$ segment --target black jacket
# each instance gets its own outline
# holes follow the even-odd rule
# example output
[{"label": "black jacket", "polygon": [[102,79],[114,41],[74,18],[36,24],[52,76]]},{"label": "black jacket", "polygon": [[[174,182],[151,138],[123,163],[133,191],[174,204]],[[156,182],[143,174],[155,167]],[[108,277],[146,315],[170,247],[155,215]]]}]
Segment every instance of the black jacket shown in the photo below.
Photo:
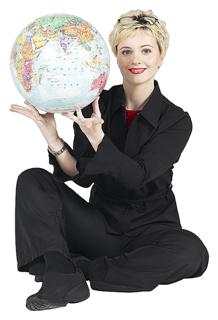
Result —
[{"label": "black jacket", "polygon": [[[172,181],[174,164],[178,161],[189,139],[192,129],[192,122],[188,113],[168,100],[161,92],[157,81],[155,79],[153,91],[141,112],[136,115],[128,129],[125,120],[125,98],[122,84],[114,86],[109,90],[103,90],[100,96],[99,105],[104,122],[102,126],[105,135],[96,152],[91,145],[89,141],[76,123],[73,124],[75,135],[72,149],[67,143],[68,150],[77,160],[78,175],[71,177],[63,173],[54,156],[49,153],[49,163],[54,166],[54,177],[63,182],[71,180],[83,187],[89,187],[93,183],[91,190],[89,202],[100,208],[105,212],[112,229],[115,233],[126,232],[135,228],[131,214],[126,212],[129,207],[133,207],[134,221],[137,220],[137,227],[154,222],[173,223],[180,224],[174,195],[172,190]],[[107,209],[112,204],[117,205],[125,210],[125,214],[116,214],[115,209],[111,210]],[[90,117],[92,113],[92,104],[82,110],[84,117]],[[140,218],[135,216],[135,204],[140,212]],[[169,207],[169,203],[175,203],[170,213],[166,211]],[[153,212],[148,214],[153,203]]]}]

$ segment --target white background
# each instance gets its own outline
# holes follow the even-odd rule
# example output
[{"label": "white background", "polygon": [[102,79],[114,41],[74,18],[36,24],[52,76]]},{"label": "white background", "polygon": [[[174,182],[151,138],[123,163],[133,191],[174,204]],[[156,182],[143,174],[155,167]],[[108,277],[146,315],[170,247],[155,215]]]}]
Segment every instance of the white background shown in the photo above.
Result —
[{"label": "white background", "polygon": [[[217,274],[218,266],[216,246],[218,242],[216,221],[217,207],[217,159],[217,70],[217,12],[214,1],[179,1],[161,0],[143,1],[139,0],[131,1],[74,1],[62,0],[32,1],[22,0],[16,1],[6,0],[1,11],[0,25],[1,39],[0,57],[1,109],[0,142],[1,158],[1,225],[0,233],[1,271],[0,289],[1,301],[0,311],[2,320],[14,317],[25,319],[39,318],[46,319],[49,315],[58,320],[61,316],[65,319],[120,319],[173,319],[216,319]],[[156,76],[162,92],[168,99],[189,112],[193,123],[193,133],[179,161],[174,168],[173,187],[183,228],[190,230],[198,235],[206,245],[210,254],[210,262],[207,270],[201,278],[188,279],[166,286],[159,286],[152,292],[128,293],[103,292],[91,290],[91,297],[84,302],[53,310],[38,313],[31,312],[25,308],[25,298],[39,290],[41,284],[33,282],[33,277],[26,273],[18,272],[16,266],[14,224],[15,189],[17,176],[25,169],[33,167],[42,167],[52,172],[52,166],[48,164],[47,145],[39,130],[31,120],[8,110],[11,103],[23,104],[23,99],[17,91],[12,82],[9,71],[9,58],[12,45],[19,32],[27,25],[40,16],[53,13],[63,13],[74,14],[83,18],[93,24],[102,35],[108,44],[108,36],[119,15],[133,9],[152,10],[158,17],[166,22],[170,37],[170,45],[164,63]],[[72,145],[73,131],[71,120],[56,114],[59,135]],[[123,81],[111,51],[111,70],[106,89]],[[89,195],[90,188],[86,189],[78,186],[72,182],[66,183],[87,200]]]}]

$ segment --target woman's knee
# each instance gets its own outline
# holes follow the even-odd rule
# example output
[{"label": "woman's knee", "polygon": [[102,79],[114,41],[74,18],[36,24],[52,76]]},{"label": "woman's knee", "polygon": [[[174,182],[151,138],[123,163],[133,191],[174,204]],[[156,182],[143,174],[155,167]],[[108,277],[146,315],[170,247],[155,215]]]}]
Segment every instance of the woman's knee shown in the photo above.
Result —
[{"label": "woman's knee", "polygon": [[188,239],[186,243],[186,250],[185,248],[186,254],[185,252],[187,262],[191,271],[192,271],[192,276],[190,277],[198,277],[202,275],[206,270],[208,265],[209,259],[209,255],[208,251],[206,247],[200,238],[195,234],[194,233],[187,230],[183,230],[188,237]]},{"label": "woman's knee", "polygon": [[31,212],[35,215],[35,211],[31,208],[38,208],[40,213],[43,209],[43,206],[49,212],[53,210],[55,211],[62,206],[61,199],[59,195],[59,191],[54,181],[53,176],[51,173],[42,168],[31,168],[27,169],[19,174],[16,187],[16,215],[23,215],[25,216]]},{"label": "woman's knee", "polygon": [[51,175],[51,173],[46,170],[42,168],[34,167],[35,168],[30,168],[23,171],[18,175],[17,181],[17,185],[28,185],[32,182],[34,178],[43,176],[47,175]]}]

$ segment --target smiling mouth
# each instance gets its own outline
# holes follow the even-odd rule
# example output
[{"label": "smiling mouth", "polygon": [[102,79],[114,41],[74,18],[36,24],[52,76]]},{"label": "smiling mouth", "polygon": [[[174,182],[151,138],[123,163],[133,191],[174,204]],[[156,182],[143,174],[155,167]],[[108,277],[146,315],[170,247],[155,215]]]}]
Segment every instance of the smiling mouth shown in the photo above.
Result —
[{"label": "smiling mouth", "polygon": [[129,69],[130,72],[134,74],[139,74],[143,73],[146,69],[147,68],[133,68]]}]

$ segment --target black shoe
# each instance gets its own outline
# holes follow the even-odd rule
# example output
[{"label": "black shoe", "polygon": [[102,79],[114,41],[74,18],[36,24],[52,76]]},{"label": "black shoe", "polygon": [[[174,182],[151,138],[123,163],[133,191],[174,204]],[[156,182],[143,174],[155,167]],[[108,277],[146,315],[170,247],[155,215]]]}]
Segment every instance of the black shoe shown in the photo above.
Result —
[{"label": "black shoe", "polygon": [[74,262],[79,272],[80,269],[82,271],[84,275],[86,280],[89,280],[89,264],[91,261],[90,259],[84,256],[80,255],[78,255],[74,254],[73,256],[72,254],[72,259]]},{"label": "black shoe", "polygon": [[41,288],[37,293],[32,295],[27,298],[26,303],[27,308],[32,311],[36,311],[62,307],[66,306],[69,303],[75,303],[83,301],[90,297],[90,293],[89,288],[87,284],[84,276],[82,272],[76,272],[69,274],[57,273],[49,272],[45,272],[43,278],[43,282]]},{"label": "black shoe", "polygon": [[[81,255],[75,255],[77,254],[73,255],[72,256],[73,260],[78,268],[79,269],[81,269],[84,274],[86,280],[89,280],[88,265],[91,260],[86,257]],[[43,280],[43,275],[41,274],[37,274],[39,275],[35,275],[35,281],[38,282],[42,282]]]}]

